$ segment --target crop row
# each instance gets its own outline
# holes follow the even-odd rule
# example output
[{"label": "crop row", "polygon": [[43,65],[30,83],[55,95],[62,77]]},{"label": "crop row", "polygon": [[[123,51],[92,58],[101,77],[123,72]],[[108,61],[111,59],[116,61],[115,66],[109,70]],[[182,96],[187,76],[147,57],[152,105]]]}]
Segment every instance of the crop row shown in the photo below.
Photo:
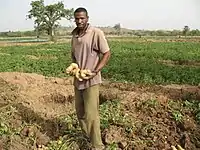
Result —
[{"label": "crop row", "polygon": [[[195,85],[199,84],[200,80],[200,43],[181,42],[171,43],[160,42],[150,43],[151,42],[142,43],[127,41],[122,42],[112,41],[108,41],[112,52],[112,56],[109,62],[106,67],[102,70],[102,74],[104,78],[112,80],[132,82],[139,83],[168,84],[172,83],[183,84],[191,84]],[[48,76],[60,76],[58,77],[66,76],[65,72],[65,68],[71,63],[70,52],[70,47],[69,43],[61,44],[49,44],[33,46],[18,46],[0,47],[0,72],[11,71],[31,72],[42,74]]]}]

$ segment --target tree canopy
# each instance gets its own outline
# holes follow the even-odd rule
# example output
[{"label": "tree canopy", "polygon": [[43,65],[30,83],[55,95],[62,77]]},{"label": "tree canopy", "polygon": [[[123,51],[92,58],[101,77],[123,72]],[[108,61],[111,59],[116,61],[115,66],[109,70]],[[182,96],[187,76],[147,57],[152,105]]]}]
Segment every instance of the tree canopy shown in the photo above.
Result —
[{"label": "tree canopy", "polygon": [[31,8],[28,12],[28,19],[34,19],[35,28],[37,32],[38,37],[41,30],[42,31],[47,31],[47,32],[49,36],[50,34],[51,40],[54,40],[54,36],[55,30],[58,26],[59,24],[58,20],[59,21],[63,18],[69,20],[73,19],[73,14],[74,10],[73,8],[69,9],[65,8],[63,2],[59,2],[54,4],[46,5],[45,7],[44,3],[44,0],[38,0],[30,2]]},{"label": "tree canopy", "polygon": [[114,29],[118,32],[118,36],[121,32],[121,24],[119,23],[114,25]]},{"label": "tree canopy", "polygon": [[190,29],[189,26],[184,26],[183,31],[183,35],[186,36]]}]

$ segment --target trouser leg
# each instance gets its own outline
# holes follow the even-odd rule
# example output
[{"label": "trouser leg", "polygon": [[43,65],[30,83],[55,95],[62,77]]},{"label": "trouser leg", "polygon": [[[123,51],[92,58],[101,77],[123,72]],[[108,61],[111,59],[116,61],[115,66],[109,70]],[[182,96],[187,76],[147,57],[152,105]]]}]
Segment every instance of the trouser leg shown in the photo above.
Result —
[{"label": "trouser leg", "polygon": [[101,137],[100,125],[99,108],[99,85],[95,85],[88,88],[83,91],[84,106],[85,118],[85,122],[87,130],[87,134],[90,139],[93,146],[96,147],[100,147],[103,145]]},{"label": "trouser leg", "polygon": [[83,131],[90,139],[91,142],[94,147],[102,147],[103,145],[101,137],[100,125],[99,108],[99,85],[95,85],[83,90],[79,90],[75,88],[75,106],[78,119],[81,127]]},{"label": "trouser leg", "polygon": [[87,128],[85,122],[85,116],[84,105],[83,94],[83,90],[79,90],[75,87],[74,89],[75,93],[75,107],[78,120],[81,128],[84,133],[87,134]]}]

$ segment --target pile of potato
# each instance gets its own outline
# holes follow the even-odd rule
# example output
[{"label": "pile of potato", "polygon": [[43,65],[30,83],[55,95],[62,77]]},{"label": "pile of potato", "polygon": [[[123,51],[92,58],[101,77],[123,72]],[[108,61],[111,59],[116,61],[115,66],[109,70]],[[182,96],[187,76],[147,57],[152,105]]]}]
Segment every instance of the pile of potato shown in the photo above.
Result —
[{"label": "pile of potato", "polygon": [[90,71],[92,70],[86,69],[80,69],[76,63],[71,63],[69,67],[66,68],[66,73],[74,76],[80,81],[87,80],[91,78],[91,76],[92,76],[95,74]]}]

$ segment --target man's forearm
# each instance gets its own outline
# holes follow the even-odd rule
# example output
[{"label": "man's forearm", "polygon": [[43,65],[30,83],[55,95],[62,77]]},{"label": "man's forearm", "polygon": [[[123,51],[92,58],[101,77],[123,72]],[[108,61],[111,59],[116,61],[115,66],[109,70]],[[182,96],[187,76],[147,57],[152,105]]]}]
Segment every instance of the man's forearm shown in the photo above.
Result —
[{"label": "man's forearm", "polygon": [[71,52],[71,59],[73,63],[76,63],[76,60],[74,54],[73,56],[73,52]]},{"label": "man's forearm", "polygon": [[109,51],[104,54],[103,55],[103,56],[99,63],[95,69],[94,72],[97,73],[102,70],[102,69],[107,63],[110,58],[110,54],[111,56],[110,51]]}]

